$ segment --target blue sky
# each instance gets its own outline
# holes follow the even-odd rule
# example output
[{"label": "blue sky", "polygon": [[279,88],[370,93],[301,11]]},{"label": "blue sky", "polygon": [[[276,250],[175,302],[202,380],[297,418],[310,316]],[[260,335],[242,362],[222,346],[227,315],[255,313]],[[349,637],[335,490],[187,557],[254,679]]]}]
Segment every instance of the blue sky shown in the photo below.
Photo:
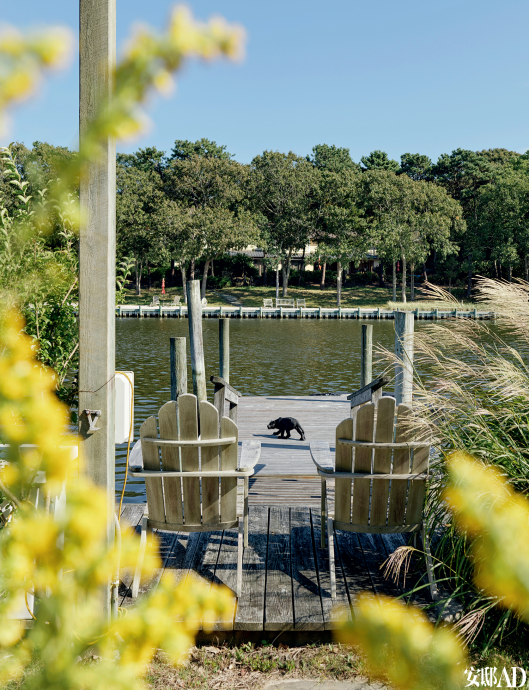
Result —
[{"label": "blue sky", "polygon": [[[529,4],[526,0],[447,0],[440,2],[409,0],[326,0],[197,0],[189,4],[195,16],[204,20],[214,13],[245,26],[247,33],[246,57],[243,63],[190,64],[179,76],[176,94],[168,99],[156,97],[148,110],[154,125],[149,133],[133,142],[117,144],[121,152],[152,145],[169,152],[175,139],[195,140],[204,137],[225,145],[238,161],[247,162],[265,150],[293,151],[303,156],[317,143],[349,147],[354,160],[375,149],[383,149],[398,161],[402,152],[425,153],[435,161],[440,154],[460,147],[474,150],[501,147],[523,152],[529,149],[529,43],[527,39]],[[16,139],[30,145],[35,139],[72,147],[76,145],[78,114],[78,63],[74,60],[69,69],[51,77],[37,98],[14,111],[10,131],[2,145]],[[0,22],[24,28],[60,23],[78,31],[78,3],[74,0],[26,0],[22,3],[2,3]],[[137,21],[161,28],[173,3],[163,0],[117,0],[118,52]]]}]

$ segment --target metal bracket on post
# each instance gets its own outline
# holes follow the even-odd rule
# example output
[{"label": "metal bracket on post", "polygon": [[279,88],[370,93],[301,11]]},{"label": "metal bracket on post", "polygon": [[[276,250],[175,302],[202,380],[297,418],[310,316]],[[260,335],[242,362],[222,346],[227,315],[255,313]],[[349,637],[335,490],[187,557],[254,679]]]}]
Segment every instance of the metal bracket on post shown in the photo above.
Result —
[{"label": "metal bracket on post", "polygon": [[[96,427],[97,420],[101,415],[101,410],[93,410],[85,409],[84,412],[87,418],[89,423],[89,427],[87,433],[96,431],[101,429],[101,427]],[[93,420],[92,418],[93,415]]]}]

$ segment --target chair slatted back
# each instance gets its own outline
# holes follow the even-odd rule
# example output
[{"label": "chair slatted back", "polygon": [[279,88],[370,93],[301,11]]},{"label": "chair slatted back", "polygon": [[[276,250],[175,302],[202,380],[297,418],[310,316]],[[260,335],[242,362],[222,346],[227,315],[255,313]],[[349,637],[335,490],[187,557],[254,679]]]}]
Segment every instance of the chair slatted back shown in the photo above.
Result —
[{"label": "chair slatted back", "polygon": [[[344,444],[339,444],[337,440],[339,438],[353,439],[353,419],[345,419],[336,427],[336,437],[335,468],[337,472],[352,472],[352,447]],[[337,478],[335,481],[335,520],[342,522],[350,522],[351,514],[351,480],[346,478]]]},{"label": "chair slatted back", "polygon": [[[199,526],[237,520],[237,478],[224,478],[206,477],[145,477],[147,495],[149,519],[170,525]],[[153,443],[142,442],[142,452],[145,470],[202,471],[237,470],[238,428],[230,418],[222,418],[220,438],[235,437],[235,442],[225,446],[193,446],[180,448],[162,444],[160,457],[160,447]],[[190,394],[183,394],[175,401],[167,402],[159,411],[160,438],[168,440],[198,441],[197,397]],[[214,406],[205,401],[200,403],[200,419],[201,441],[219,438],[218,412]],[[140,438],[158,438],[156,418],[151,416],[141,425]]]},{"label": "chair slatted back", "polygon": [[[375,442],[382,443],[393,443],[395,419],[395,399],[391,397],[383,397],[378,401],[376,423]],[[371,507],[371,525],[386,525],[390,480],[373,480]],[[374,452],[373,473],[391,473],[391,448],[376,448]]]},{"label": "chair slatted back", "polygon": [[[370,479],[355,479],[353,490],[352,523],[359,525],[368,525],[369,519]],[[355,440],[369,442],[373,442],[375,404],[369,403],[359,409],[357,414],[356,421]],[[371,472],[372,449],[368,448],[356,447],[354,454],[354,472]]]},{"label": "chair slatted back", "polygon": [[[413,480],[405,479],[335,478],[335,521],[357,527],[379,529],[416,525],[422,521],[426,483],[424,478]],[[337,426],[336,435],[335,472],[345,472],[383,474],[406,474],[428,472],[430,446],[415,449],[405,448],[370,448],[339,443],[338,439],[353,439],[353,419],[346,419]],[[396,408],[395,398],[387,396],[380,399],[377,405],[369,402],[358,409],[354,433],[356,441],[384,443],[418,442],[417,431],[413,428],[411,407],[402,404]]]}]

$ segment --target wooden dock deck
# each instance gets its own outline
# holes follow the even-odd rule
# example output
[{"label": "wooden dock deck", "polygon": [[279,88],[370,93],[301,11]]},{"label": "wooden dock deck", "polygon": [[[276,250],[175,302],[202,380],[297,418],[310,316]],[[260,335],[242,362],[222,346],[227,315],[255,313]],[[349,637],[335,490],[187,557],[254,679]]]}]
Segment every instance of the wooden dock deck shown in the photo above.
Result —
[{"label": "wooden dock deck", "polygon": [[[262,453],[250,486],[249,501],[249,546],[244,550],[242,594],[237,604],[233,620],[218,630],[247,631],[329,631],[336,627],[335,605],[342,606],[348,616],[352,615],[360,591],[397,596],[405,595],[414,580],[409,575],[406,582],[395,583],[384,578],[381,567],[391,553],[406,542],[404,535],[364,535],[336,532],[336,558],[337,598],[334,603],[331,598],[327,549],[320,549],[320,482],[310,458],[309,441],[316,439],[328,439],[332,449],[335,427],[351,413],[345,396],[327,396],[244,397],[239,400],[238,416],[239,440],[254,438],[261,441]],[[163,567],[152,580],[142,582],[140,592],[155,587],[164,572],[170,574],[176,584],[188,578],[202,578],[208,582],[222,583],[234,591],[236,576],[237,546],[237,530],[220,532],[159,534]],[[280,439],[266,428],[269,421],[280,416],[292,416],[299,420],[307,439],[301,442],[296,431],[290,439]],[[121,523],[137,530],[145,506],[129,504],[124,509]],[[130,592],[132,573],[123,573],[120,589],[122,606],[133,605]],[[415,595],[414,602],[420,605],[431,605],[426,588],[422,596]],[[332,510],[332,482],[328,482]]]}]

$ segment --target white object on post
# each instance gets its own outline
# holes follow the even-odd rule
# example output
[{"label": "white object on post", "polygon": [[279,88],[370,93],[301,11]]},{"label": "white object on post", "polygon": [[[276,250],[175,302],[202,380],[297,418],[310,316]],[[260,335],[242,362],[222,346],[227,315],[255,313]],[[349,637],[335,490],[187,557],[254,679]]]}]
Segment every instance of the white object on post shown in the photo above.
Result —
[{"label": "white object on post", "polygon": [[115,373],[115,444],[128,442],[130,431],[132,427],[131,441],[133,437],[134,419],[133,399],[134,379],[134,372],[129,371]]}]

